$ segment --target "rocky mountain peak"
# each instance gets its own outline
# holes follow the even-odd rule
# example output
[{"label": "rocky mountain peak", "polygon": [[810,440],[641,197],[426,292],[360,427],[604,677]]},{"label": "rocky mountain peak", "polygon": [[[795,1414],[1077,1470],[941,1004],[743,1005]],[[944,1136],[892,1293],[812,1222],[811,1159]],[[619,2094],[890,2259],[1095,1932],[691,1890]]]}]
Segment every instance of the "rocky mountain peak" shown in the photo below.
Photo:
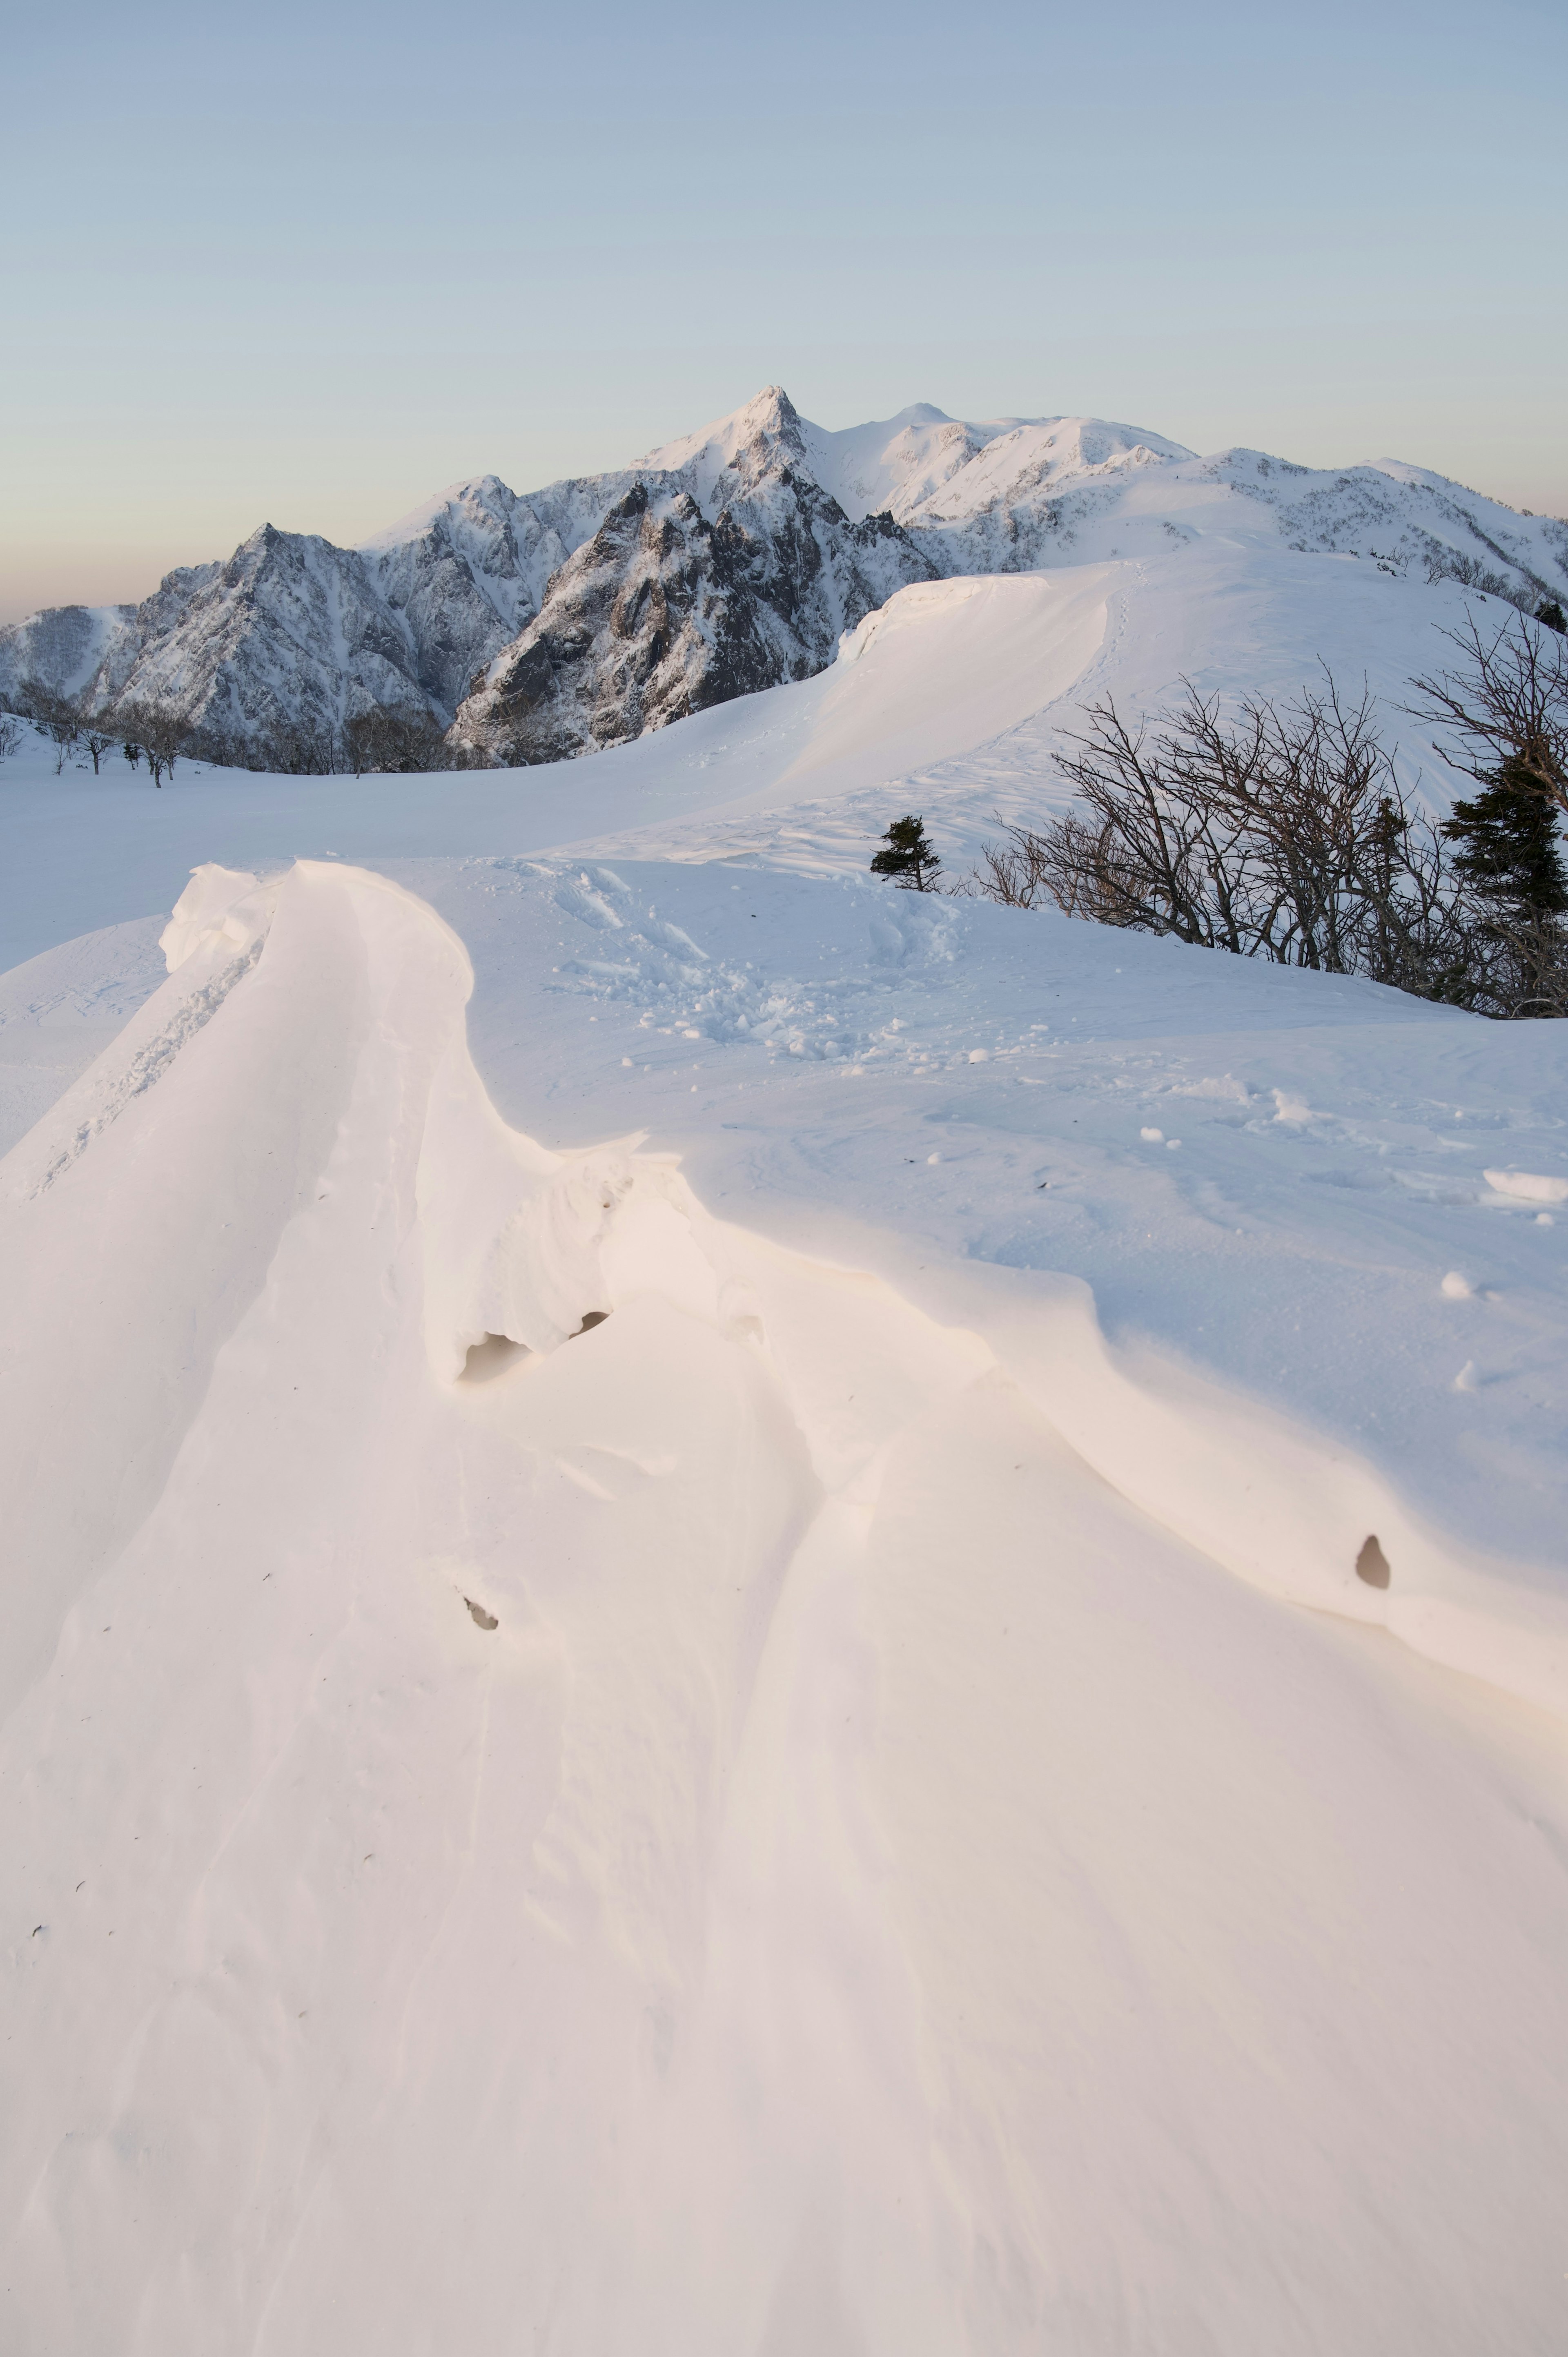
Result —
[{"label": "rocky mountain peak", "polygon": [[832,660],[840,635],[908,582],[1139,556],[1165,561],[1212,530],[1297,551],[1356,555],[1418,580],[1444,576],[1533,608],[1568,583],[1568,526],[1519,515],[1429,471],[1393,461],[1326,472],[1240,448],[1200,458],[1176,442],[1126,424],[1079,415],[960,420],[924,402],[861,425],[830,432],[802,417],[782,386],[769,383],[735,411],[618,472],[564,479],[520,496],[491,472],[454,483],[356,550],[263,523],[226,560],[174,569],[138,608],[59,608],[0,630],[0,700],[22,698],[34,681],[106,717],[148,704],[173,710],[202,753],[263,767],[327,767],[349,720],[376,707],[453,725],[453,740],[484,758],[529,762],[594,750],[714,702],[817,671]]}]

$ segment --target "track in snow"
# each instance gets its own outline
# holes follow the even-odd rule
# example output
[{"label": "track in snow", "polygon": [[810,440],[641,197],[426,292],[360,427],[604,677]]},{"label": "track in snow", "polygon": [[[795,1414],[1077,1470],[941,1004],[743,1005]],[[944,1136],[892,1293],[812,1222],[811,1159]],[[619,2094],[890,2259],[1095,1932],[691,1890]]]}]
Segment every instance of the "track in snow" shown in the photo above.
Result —
[{"label": "track in snow", "polygon": [[[4,1272],[22,1350],[5,1369],[14,1555],[0,1831],[11,1923],[0,2204],[15,2342],[81,2352],[600,2348],[679,2354],[1235,2348],[1361,2355],[1546,2347],[1562,2298],[1555,2253],[1568,2038],[1560,1747],[1547,1722],[1359,1629],[1258,1592],[1178,1529],[1200,1506],[1180,1478],[1229,1443],[1186,1401],[1186,1458],[1157,1451],[1172,1415],[1109,1362],[1078,1289],[1027,1334],[938,1321],[886,1284],[714,1219],[671,1164],[635,1143],[548,1153],[499,1119],[468,1056],[465,949],[428,908],[382,877],[305,864],[268,888],[192,896],[169,1005],[257,946],[256,961],[140,1092],[78,1083],[113,1114],[42,1196],[25,1182],[53,1153],[49,1119],[5,1164]],[[1386,1609],[1339,1553],[1329,1566],[1348,1609]],[[490,1383],[463,1379],[494,1334],[522,1346]],[[166,1036],[160,993],[136,1022]]]}]

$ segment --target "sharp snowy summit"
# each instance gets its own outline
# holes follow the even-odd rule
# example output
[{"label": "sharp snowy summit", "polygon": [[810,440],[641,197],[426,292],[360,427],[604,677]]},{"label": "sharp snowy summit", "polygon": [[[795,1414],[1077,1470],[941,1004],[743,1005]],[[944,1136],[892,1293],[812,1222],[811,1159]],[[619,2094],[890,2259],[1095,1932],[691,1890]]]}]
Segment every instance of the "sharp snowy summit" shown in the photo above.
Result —
[{"label": "sharp snowy summit", "polygon": [[1520,514],[1423,469],[1389,460],[1326,473],[1245,448],[1202,457],[1155,433],[1090,418],[955,420],[926,404],[842,432],[811,425],[776,385],[735,412],[619,470],[517,495],[492,474],[454,486],[357,550],[263,524],[228,560],[177,569],[138,607],[55,608],[0,631],[0,694],[23,705],[34,683],[114,722],[151,707],[174,717],[207,757],[283,770],[332,767],[345,723],[377,709],[435,719],[461,759],[510,765],[556,761],[617,745],[706,707],[818,673],[832,662],[843,638],[899,589],[920,581],[1160,557],[1206,543],[1343,554],[1418,579],[1454,577],[1522,603],[1561,593],[1568,577],[1568,525]]}]

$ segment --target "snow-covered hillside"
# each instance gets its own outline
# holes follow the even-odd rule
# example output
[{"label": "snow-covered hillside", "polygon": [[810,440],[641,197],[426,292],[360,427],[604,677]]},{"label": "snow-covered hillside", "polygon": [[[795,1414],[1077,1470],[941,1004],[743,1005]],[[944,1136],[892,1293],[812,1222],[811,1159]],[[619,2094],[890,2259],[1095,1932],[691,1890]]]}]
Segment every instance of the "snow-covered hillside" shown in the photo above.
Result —
[{"label": "snow-covered hillside", "polygon": [[1368,682],[1399,750],[1404,785],[1442,810],[1455,785],[1440,755],[1400,712],[1412,676],[1449,653],[1440,631],[1508,611],[1496,601],[1393,576],[1344,555],[1296,554],[1215,535],[1195,547],[1153,556],[910,586],[860,625],[828,671],[707,711],[579,763],[424,777],[270,777],[183,762],[159,792],[112,755],[95,778],[83,757],[55,773],[55,752],[35,737],[0,771],[0,798],[14,856],[0,867],[0,962],[15,963],[79,931],[169,908],[192,866],[212,854],[242,866],[323,855],[370,862],[439,848],[456,854],[521,853],[582,843],[682,859],[741,856],[809,867],[863,870],[890,813],[923,808],[950,868],[961,871],[1002,821],[1034,820],[1064,798],[1055,756],[1092,697],[1110,693],[1130,715],[1155,711],[1189,678],[1206,694],[1292,695],[1326,662],[1344,683]]},{"label": "snow-covered hillside", "polygon": [[740,410],[625,469],[518,496],[491,475],[451,488],[357,551],[264,524],[227,562],[178,569],[139,608],[55,609],[0,631],[0,694],[16,699],[32,679],[97,711],[155,705],[177,715],[209,756],[326,766],[346,720],[374,707],[435,714],[469,754],[511,762],[547,761],[618,743],[708,705],[816,673],[832,660],[838,638],[899,587],[921,579],[1155,557],[1219,544],[1346,555],[1420,582],[1446,572],[1532,603],[1568,587],[1568,523],[1520,515],[1427,471],[1390,460],[1326,473],[1246,449],[1202,458],[1155,434],[1089,418],[955,422],[928,405],[837,433],[802,420],[781,388],[768,387]]},{"label": "snow-covered hillside", "polygon": [[[1559,2196],[1568,2158],[1568,1622],[1561,1402],[1568,1393],[1568,1025],[1494,1026],[1376,988],[872,881],[865,862],[889,816],[922,809],[950,867],[1004,817],[1050,805],[1053,746],[1092,693],[1149,710],[1184,673],[1219,693],[1290,691],[1322,656],[1391,705],[1465,610],[1461,591],[1284,544],[1260,527],[1009,576],[915,581],[861,622],[832,666],[556,769],[360,780],[55,770],[41,739],[0,769],[0,1863],[9,2036],[0,2050],[0,2290],[5,2345],[95,2357],[390,2357],[513,2346],[711,2357],[1405,2357],[1553,2349],[1563,2308]],[[1441,803],[1446,773],[1412,740],[1402,772]]]}]

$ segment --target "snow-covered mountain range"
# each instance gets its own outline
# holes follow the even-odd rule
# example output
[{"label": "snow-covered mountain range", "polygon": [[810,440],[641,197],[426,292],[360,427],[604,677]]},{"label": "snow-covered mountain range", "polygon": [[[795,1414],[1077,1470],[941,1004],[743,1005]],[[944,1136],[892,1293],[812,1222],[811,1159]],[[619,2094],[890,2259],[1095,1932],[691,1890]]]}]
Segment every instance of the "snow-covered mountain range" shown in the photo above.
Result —
[{"label": "snow-covered mountain range", "polygon": [[1568,587],[1568,523],[1518,512],[1427,470],[1391,459],[1330,473],[1240,447],[1205,457],[1144,429],[1082,417],[958,422],[928,404],[838,433],[803,420],[780,387],[768,387],[741,409],[624,469],[518,495],[492,475],[455,485],[358,550],[263,525],[226,561],[175,570],[141,606],[53,608],[0,630],[0,697],[18,701],[32,680],[112,716],[148,704],[173,711],[212,755],[295,768],[326,758],[343,722],[374,707],[435,715],[468,759],[511,764],[556,760],[624,741],[694,711],[823,670],[843,637],[899,588],[924,580],[1165,555],[1206,540],[1347,554],[1416,578],[1450,576],[1528,605]]}]

